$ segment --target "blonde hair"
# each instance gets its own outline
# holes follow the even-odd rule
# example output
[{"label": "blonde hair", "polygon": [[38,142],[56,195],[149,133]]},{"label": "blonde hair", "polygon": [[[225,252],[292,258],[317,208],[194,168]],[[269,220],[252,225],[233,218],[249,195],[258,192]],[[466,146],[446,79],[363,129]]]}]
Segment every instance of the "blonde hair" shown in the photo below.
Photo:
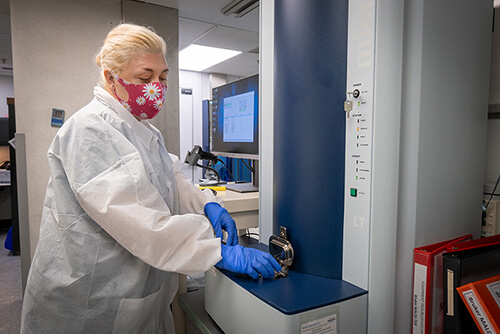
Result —
[{"label": "blonde hair", "polygon": [[160,54],[166,55],[166,42],[150,28],[134,24],[126,23],[122,23],[110,31],[107,36],[100,51],[96,57],[96,63],[102,70],[109,69],[118,74],[125,68],[136,54],[143,52],[155,54]]}]

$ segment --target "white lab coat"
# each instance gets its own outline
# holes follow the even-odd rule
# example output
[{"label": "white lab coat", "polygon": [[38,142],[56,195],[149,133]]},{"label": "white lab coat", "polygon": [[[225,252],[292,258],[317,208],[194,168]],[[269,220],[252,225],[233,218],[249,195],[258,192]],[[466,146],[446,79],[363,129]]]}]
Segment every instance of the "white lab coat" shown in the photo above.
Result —
[{"label": "white lab coat", "polygon": [[147,121],[139,122],[109,94],[102,88],[96,86],[92,102],[74,114],[58,132],[48,152],[50,178],[45,199],[39,241],[31,266],[23,303],[21,333],[173,333],[174,327],[170,306],[178,287],[178,273],[191,275],[204,272],[221,259],[220,239],[215,238],[210,223],[203,214],[204,204],[217,199],[208,191],[202,192],[183,176],[179,160],[168,154],[160,132]]}]

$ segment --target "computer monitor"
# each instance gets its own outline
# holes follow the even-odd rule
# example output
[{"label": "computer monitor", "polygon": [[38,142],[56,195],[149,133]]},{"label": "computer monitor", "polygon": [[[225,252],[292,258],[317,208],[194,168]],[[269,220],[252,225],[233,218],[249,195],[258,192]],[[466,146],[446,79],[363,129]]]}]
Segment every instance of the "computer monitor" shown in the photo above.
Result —
[{"label": "computer monitor", "polygon": [[242,79],[212,89],[211,152],[219,156],[258,160],[259,158],[259,153],[258,100],[259,102],[258,89],[259,77],[258,74]]},{"label": "computer monitor", "polygon": [[[259,74],[242,79],[217,87],[212,90],[211,144],[211,152],[218,156],[233,158],[259,160],[259,118],[258,114],[259,88]],[[229,185],[226,188],[230,190],[241,192],[249,192],[258,191],[258,171],[257,164],[254,163],[253,171],[252,183],[244,183]]]}]

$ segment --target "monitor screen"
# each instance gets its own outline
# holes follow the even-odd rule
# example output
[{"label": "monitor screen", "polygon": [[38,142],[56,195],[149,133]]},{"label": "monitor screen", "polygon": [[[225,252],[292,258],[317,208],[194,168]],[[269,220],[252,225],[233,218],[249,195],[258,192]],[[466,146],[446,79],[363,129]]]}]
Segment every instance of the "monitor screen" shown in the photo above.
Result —
[{"label": "monitor screen", "polygon": [[254,75],[222,86],[217,87],[212,90],[212,112],[211,151],[215,154],[222,156],[241,158],[258,159],[258,139],[258,75]]}]

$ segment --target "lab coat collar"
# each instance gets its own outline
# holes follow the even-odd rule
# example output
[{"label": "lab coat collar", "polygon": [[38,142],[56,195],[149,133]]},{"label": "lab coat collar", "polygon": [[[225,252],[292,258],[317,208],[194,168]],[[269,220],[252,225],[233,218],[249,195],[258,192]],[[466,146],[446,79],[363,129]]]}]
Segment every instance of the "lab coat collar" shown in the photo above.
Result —
[{"label": "lab coat collar", "polygon": [[124,121],[129,125],[132,130],[143,144],[151,151],[151,145],[154,138],[154,132],[150,129],[149,122],[145,120],[139,121],[125,108],[121,104],[118,100],[117,100],[111,95],[102,87],[96,86],[94,89],[94,94],[97,99],[102,103],[107,106],[112,110]]}]

